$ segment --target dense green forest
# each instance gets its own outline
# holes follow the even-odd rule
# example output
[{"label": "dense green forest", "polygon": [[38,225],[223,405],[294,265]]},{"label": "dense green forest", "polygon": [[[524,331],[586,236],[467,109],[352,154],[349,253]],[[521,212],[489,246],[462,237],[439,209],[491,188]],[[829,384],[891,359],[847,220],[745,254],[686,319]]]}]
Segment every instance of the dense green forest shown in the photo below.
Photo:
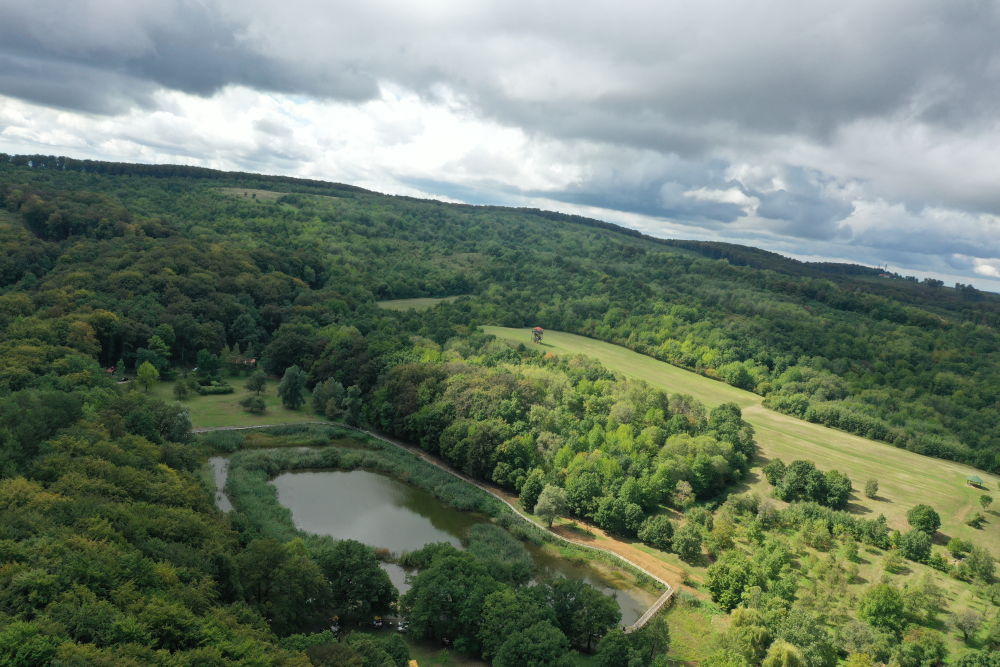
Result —
[{"label": "dense green forest", "polygon": [[[758,498],[728,494],[745,476],[755,456],[754,433],[733,403],[714,408],[616,376],[592,360],[512,348],[483,334],[478,325],[543,326],[613,342],[765,396],[768,407],[907,449],[1000,472],[999,297],[964,286],[948,287],[845,265],[806,264],[740,246],[664,241],[597,221],[534,210],[469,206],[386,196],[339,184],[181,167],[97,163],[50,156],[0,156],[0,540],[4,586],[0,617],[0,664],[352,664],[402,664],[399,644],[337,648],[307,632],[335,609],[363,618],[375,611],[351,606],[370,590],[386,592],[373,549],[279,531],[245,511],[222,516],[197,473],[213,441],[193,438],[186,408],[148,398],[135,383],[117,382],[147,366],[163,378],[184,376],[197,364],[204,391],[225,390],[226,374],[251,357],[267,375],[302,382],[318,412],[408,439],[466,472],[520,494],[526,510],[555,506],[610,531],[712,566],[709,585],[714,602],[735,615],[717,664],[833,666],[839,653],[912,667],[937,664],[945,657],[918,600],[883,580],[871,604],[892,609],[863,617],[850,641],[828,637],[820,603],[797,590],[801,563],[786,534],[801,533],[806,549],[828,549],[834,540],[902,553],[911,561],[946,568],[917,530],[894,534],[880,517],[860,518],[842,511],[851,486],[844,476],[797,461],[772,469],[777,496],[793,503],[780,511]],[[591,594],[528,583],[470,553],[431,549],[417,556],[416,586],[398,602],[419,635],[459,637],[468,652],[500,664],[564,664],[569,651],[596,648],[599,665],[647,665],[666,659],[654,631],[625,637],[596,607],[570,608]],[[475,594],[475,614],[509,620],[518,645],[453,625],[469,609],[428,610],[426,591],[447,581]],[[421,312],[382,310],[381,299],[460,296]],[[992,557],[979,557],[955,576],[985,588],[993,584]],[[371,574],[363,593],[349,587],[339,566],[347,558]],[[851,578],[842,563],[828,565],[823,576]],[[681,527],[664,518],[667,507],[686,512]],[[258,487],[271,472],[261,463]]]}]

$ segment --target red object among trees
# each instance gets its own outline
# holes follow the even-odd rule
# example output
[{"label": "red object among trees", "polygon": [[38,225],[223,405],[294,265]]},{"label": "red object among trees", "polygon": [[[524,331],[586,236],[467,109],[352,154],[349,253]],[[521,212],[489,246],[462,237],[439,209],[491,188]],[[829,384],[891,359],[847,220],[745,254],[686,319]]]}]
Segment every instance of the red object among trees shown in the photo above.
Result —
[{"label": "red object among trees", "polygon": [[540,327],[534,327],[532,330],[532,343],[541,343],[543,334],[544,333],[544,329]]}]

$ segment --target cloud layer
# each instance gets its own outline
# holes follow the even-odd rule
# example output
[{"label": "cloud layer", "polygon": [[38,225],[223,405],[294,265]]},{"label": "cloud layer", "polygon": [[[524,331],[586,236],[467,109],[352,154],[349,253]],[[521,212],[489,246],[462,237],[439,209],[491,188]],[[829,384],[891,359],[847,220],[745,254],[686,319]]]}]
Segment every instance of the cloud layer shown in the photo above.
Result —
[{"label": "cloud layer", "polygon": [[734,240],[797,255],[889,263],[910,273],[965,278],[989,288],[1000,275],[1000,68],[1000,4],[978,0],[795,3],[787,0],[650,3],[375,1],[364,3],[255,0],[0,0],[0,150],[128,160],[180,162],[342,180],[386,191],[485,203],[530,204],[595,215],[663,235]]}]

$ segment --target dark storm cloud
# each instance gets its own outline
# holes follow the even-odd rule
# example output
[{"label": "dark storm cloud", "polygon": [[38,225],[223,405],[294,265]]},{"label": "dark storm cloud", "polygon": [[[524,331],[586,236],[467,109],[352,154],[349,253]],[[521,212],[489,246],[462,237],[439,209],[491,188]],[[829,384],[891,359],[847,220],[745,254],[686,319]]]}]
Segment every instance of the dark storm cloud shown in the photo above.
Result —
[{"label": "dark storm cloud", "polygon": [[[207,97],[231,84],[269,92],[352,102],[376,99],[385,85],[418,93],[423,101],[523,132],[527,142],[556,148],[531,154],[580,174],[572,183],[491,170],[489,158],[455,170],[459,182],[424,173],[385,172],[398,184],[476,203],[512,203],[531,198],[659,218],[706,230],[852,249],[857,254],[997,253],[994,224],[979,214],[1000,212],[1000,125],[1000,3],[980,0],[815,0],[703,0],[697,3],[581,3],[570,0],[482,2],[263,0],[0,0],[0,93],[59,108],[115,115],[130,107],[157,108],[162,87]],[[253,121],[254,144],[243,157],[266,170],[313,159],[323,150],[298,144],[288,125],[268,119]],[[410,125],[376,132],[383,142],[407,142]],[[201,138],[170,148],[174,155],[198,155]],[[144,146],[160,141],[130,134],[129,140]]]},{"label": "dark storm cloud", "polygon": [[[307,94],[357,100],[368,99],[378,91],[374,78],[347,67],[317,68],[314,63],[300,63],[298,67],[257,51],[254,44],[240,37],[246,26],[228,18],[207,4],[192,2],[137,3],[120,13],[115,2],[70,3],[42,1],[35,3],[0,3],[0,93],[43,104],[98,113],[117,113],[130,105],[149,106],[151,90],[161,87],[205,96],[231,84],[278,92]],[[95,31],[88,23],[101,24]]]}]

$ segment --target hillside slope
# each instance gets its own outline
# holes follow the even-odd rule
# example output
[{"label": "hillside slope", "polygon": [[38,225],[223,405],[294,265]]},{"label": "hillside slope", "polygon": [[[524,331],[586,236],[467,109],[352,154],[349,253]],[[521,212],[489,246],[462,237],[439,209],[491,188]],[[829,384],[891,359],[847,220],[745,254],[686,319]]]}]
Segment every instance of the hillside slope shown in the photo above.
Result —
[{"label": "hillside slope", "polygon": [[[614,345],[567,333],[549,330],[545,332],[541,349],[557,354],[583,354],[593,357],[612,370],[646,382],[671,394],[690,394],[712,408],[726,402],[734,402],[742,408],[744,418],[753,425],[763,464],[775,456],[787,462],[798,459],[812,460],[821,470],[836,469],[851,477],[855,490],[847,508],[858,515],[884,514],[894,528],[907,531],[906,511],[921,503],[931,504],[942,516],[941,536],[974,540],[1000,552],[1000,532],[996,515],[992,514],[983,529],[978,530],[964,524],[970,511],[980,510],[978,499],[983,492],[965,484],[966,475],[978,474],[990,489],[997,489],[1000,478],[957,463],[937,460],[769,410],[761,405],[761,397]],[[530,345],[530,330],[487,326],[485,331],[511,343]],[[877,477],[880,489],[877,499],[866,498],[862,492],[866,479]]]}]

